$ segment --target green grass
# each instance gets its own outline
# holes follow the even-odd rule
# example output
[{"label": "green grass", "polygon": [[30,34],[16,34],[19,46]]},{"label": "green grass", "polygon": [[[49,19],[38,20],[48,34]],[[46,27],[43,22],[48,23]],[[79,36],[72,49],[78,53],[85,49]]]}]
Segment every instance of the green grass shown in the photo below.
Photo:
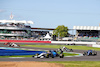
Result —
[{"label": "green grass", "polygon": [[[72,53],[63,53],[65,57],[66,56],[73,56],[78,55],[80,54]],[[60,54],[60,52],[56,52],[59,54]]]},{"label": "green grass", "polygon": [[80,54],[70,53],[64,53],[64,56],[73,56],[78,55]]},{"label": "green grass", "polygon": [[72,46],[66,45],[22,45],[20,46],[29,47],[33,47],[46,48],[57,48],[57,49],[61,47],[62,46],[66,46],[67,48],[80,50],[91,50],[91,49],[95,50],[100,51],[100,48],[91,47],[83,46],[76,46],[72,45],[74,46],[70,45]]},{"label": "green grass", "polygon": [[[66,61],[45,61],[50,63],[58,63],[64,65],[65,67],[100,67],[100,61],[67,61],[67,60]],[[21,45],[21,46],[25,46],[25,47],[40,47],[40,48],[57,48],[57,49],[60,48],[61,46],[66,46],[66,47],[71,49],[72,48],[72,49],[78,49],[78,50],[90,50],[90,49],[93,49],[98,51],[100,51],[100,48],[88,47],[87,46],[67,46],[67,45]],[[25,55],[25,56],[20,56],[20,57],[32,57],[32,55]],[[10,57],[19,57],[19,56],[10,56]],[[63,54],[69,56],[70,55],[70,53],[69,54]],[[0,58],[2,58],[2,56],[0,56]],[[5,56],[5,57],[9,57],[9,56]],[[4,56],[3,56],[4,57]]]},{"label": "green grass", "polygon": [[100,61],[47,61],[45,62],[54,63],[58,63],[64,65],[64,67],[100,67]]}]

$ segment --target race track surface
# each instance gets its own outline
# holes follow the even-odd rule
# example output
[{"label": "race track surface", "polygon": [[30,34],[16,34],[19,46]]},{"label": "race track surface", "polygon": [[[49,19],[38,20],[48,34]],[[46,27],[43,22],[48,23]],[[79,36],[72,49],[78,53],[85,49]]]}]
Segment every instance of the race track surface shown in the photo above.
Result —
[{"label": "race track surface", "polygon": [[[0,61],[100,61],[100,51],[97,51],[97,55],[95,56],[86,56],[74,57],[70,57],[58,58],[60,57],[52,58],[46,58],[42,59],[38,58],[37,59],[30,57],[32,58],[0,58]],[[45,48],[40,48],[26,47],[20,47],[20,48],[33,49],[47,50],[55,50],[57,49]],[[86,50],[74,50],[74,52],[78,53],[82,53]],[[1,44],[0,46],[1,48]]]}]

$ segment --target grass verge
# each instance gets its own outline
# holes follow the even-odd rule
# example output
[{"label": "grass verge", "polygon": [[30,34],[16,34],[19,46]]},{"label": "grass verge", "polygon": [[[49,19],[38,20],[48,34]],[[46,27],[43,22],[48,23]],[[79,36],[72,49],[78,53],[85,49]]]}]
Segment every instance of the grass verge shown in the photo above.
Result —
[{"label": "grass verge", "polygon": [[80,54],[70,53],[64,53],[64,56],[73,56],[78,55]]},{"label": "grass verge", "polygon": [[64,67],[100,67],[100,61],[47,61],[45,62],[54,63],[58,63],[64,65]]},{"label": "grass verge", "polygon": [[66,45],[22,45],[20,46],[27,47],[33,47],[46,48],[60,48],[62,46],[66,46],[67,48],[80,50],[92,50],[90,49],[100,51],[100,48],[91,47],[83,46],[78,46],[74,45],[76,46],[72,45],[74,46],[70,45],[72,46]]}]

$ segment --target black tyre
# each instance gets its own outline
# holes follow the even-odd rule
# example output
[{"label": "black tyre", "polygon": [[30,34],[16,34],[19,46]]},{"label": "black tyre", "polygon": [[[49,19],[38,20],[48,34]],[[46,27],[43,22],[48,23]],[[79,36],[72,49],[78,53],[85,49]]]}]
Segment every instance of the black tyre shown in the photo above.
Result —
[{"label": "black tyre", "polygon": [[85,52],[84,51],[83,56],[85,56]]},{"label": "black tyre", "polygon": [[84,51],[83,56],[86,56],[88,54],[85,52]]},{"label": "black tyre", "polygon": [[95,55],[97,55],[97,52],[95,52]]},{"label": "black tyre", "polygon": [[35,57],[33,56],[32,56],[33,58]]},{"label": "black tyre", "polygon": [[72,51],[74,50],[70,49],[71,52],[74,52]]},{"label": "black tyre", "polygon": [[75,43],[72,44],[75,45]]},{"label": "black tyre", "polygon": [[64,54],[60,54],[59,57],[62,58],[64,57]]},{"label": "black tyre", "polygon": [[93,54],[93,56],[97,55],[97,52],[91,53]]}]

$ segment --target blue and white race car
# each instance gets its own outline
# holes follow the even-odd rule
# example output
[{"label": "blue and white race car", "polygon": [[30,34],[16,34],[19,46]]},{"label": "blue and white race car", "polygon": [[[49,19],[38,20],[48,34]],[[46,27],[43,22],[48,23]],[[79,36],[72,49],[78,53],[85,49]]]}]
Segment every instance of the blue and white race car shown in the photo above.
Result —
[{"label": "blue and white race car", "polygon": [[56,51],[53,50],[51,50],[49,51],[44,53],[38,54],[37,54],[34,56],[32,57],[37,58],[49,58],[52,57],[50,58],[58,57],[63,58],[64,56],[65,55],[61,52],[59,55]]},{"label": "blue and white race car", "polygon": [[94,50],[89,50],[85,52],[82,54],[85,56],[93,56],[97,55],[97,52]]}]

